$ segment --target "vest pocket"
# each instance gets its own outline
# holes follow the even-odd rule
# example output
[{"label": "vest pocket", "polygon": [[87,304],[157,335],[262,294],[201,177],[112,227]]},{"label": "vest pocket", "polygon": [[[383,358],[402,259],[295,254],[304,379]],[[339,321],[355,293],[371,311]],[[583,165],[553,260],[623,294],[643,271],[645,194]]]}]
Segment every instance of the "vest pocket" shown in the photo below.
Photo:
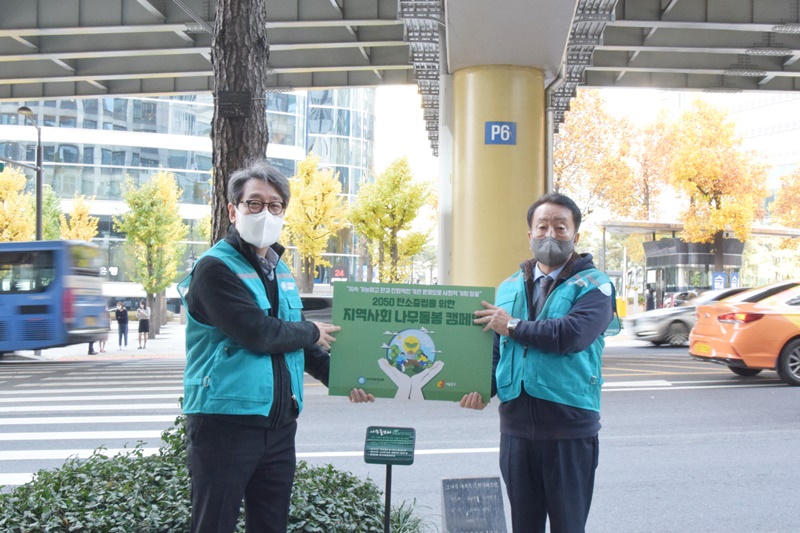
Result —
[{"label": "vest pocket", "polygon": [[297,322],[301,320],[303,306],[301,298],[297,292],[287,292],[282,295],[286,300],[288,311],[288,320]]},{"label": "vest pocket", "polygon": [[254,355],[242,349],[236,349],[224,344],[216,352],[209,385],[209,396],[213,399],[248,401],[266,403],[271,401],[273,394],[273,382],[271,364],[271,357]]},{"label": "vest pocket", "polygon": [[511,342],[508,337],[501,337],[500,344],[500,352],[501,356],[496,369],[495,374],[496,385],[498,389],[508,387],[513,382],[514,356],[515,349],[513,345],[508,346]]},{"label": "vest pocket", "polygon": [[561,390],[574,393],[584,393],[597,383],[599,372],[592,372],[590,368],[589,354],[583,352],[579,353],[558,355],[543,353],[537,354],[537,368],[536,377],[539,384],[550,389]]}]

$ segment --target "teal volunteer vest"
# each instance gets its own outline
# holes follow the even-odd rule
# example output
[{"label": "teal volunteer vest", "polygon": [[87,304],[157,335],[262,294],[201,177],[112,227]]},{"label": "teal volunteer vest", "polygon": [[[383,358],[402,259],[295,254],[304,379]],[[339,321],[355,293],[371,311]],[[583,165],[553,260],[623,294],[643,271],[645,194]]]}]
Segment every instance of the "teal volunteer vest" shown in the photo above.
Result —
[{"label": "teal volunteer vest", "polygon": [[[542,351],[532,346],[522,346],[506,336],[500,336],[500,358],[495,373],[498,397],[504,402],[515,399],[521,394],[523,383],[526,391],[530,396],[579,408],[599,411],[601,386],[603,382],[601,372],[601,356],[604,345],[604,338],[601,334],[586,350],[567,354],[556,354]],[[540,315],[541,319],[564,317],[579,298],[605,284],[611,284],[607,275],[596,269],[589,269],[573,276],[560,285],[549,295]],[[519,271],[505,280],[499,287],[496,297],[496,305],[504,309],[514,317],[527,320],[529,315],[527,299],[525,293],[523,272]],[[613,299],[613,284],[611,295]]]},{"label": "teal volunteer vest", "polygon": [[[204,413],[209,414],[258,415],[268,416],[273,402],[273,388],[272,355],[251,352],[227,337],[216,327],[200,323],[193,318],[187,308],[186,343],[187,361],[184,377],[183,413],[188,414]],[[210,256],[222,260],[240,279],[264,313],[268,313],[271,306],[264,286],[254,268],[238,251],[225,241],[220,241],[200,257]],[[279,297],[278,319],[289,321],[301,321],[302,303],[293,277],[287,265],[280,260],[275,270]],[[284,354],[291,377],[291,389],[301,411],[303,402],[304,355],[302,349]],[[192,278],[191,273],[177,285],[185,307],[186,303],[184,297]]]}]

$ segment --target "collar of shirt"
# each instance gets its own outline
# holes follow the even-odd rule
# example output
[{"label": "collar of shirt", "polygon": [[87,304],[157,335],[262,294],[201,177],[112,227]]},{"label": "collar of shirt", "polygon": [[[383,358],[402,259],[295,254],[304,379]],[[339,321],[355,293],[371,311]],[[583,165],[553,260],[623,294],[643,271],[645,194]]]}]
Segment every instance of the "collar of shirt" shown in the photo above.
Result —
[{"label": "collar of shirt", "polygon": [[[533,279],[534,284],[541,277],[546,275],[539,269],[538,261],[535,267],[534,266]],[[566,265],[566,262],[565,264],[554,270],[547,275],[554,280],[558,279],[559,275]]]},{"label": "collar of shirt", "polygon": [[269,280],[274,279],[274,271],[276,267],[279,260],[278,254],[271,247],[267,247],[266,257],[264,257],[257,255],[258,262]]}]

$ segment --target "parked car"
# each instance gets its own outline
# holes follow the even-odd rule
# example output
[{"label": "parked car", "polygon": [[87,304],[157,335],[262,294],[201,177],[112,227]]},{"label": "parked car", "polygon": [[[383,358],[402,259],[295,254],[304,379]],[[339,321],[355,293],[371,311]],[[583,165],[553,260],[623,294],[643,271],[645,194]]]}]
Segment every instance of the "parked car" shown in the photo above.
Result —
[{"label": "parked car", "polygon": [[325,295],[309,294],[307,295],[301,295],[301,300],[303,304],[303,314],[305,319],[310,321],[332,323],[332,295]]},{"label": "parked car", "polygon": [[685,305],[647,311],[625,320],[625,329],[630,331],[636,339],[650,341],[653,345],[669,344],[675,346],[685,345],[688,341],[689,334],[695,323],[696,306],[722,300],[746,290],[746,288],[727,288],[729,289],[712,290],[706,291],[691,300]]},{"label": "parked car", "polygon": [[765,369],[776,370],[780,378],[789,385],[800,386],[800,281],[776,283],[741,293],[728,300],[697,307],[697,323],[690,335],[690,354],[695,359],[727,365],[731,371],[740,376],[755,376]]}]

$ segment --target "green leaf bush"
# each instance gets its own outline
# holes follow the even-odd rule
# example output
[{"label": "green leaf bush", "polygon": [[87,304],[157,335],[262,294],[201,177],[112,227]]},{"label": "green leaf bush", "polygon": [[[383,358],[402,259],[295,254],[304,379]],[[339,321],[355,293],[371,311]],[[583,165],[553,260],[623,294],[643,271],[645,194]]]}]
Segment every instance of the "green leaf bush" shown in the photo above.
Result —
[{"label": "green leaf bush", "polygon": [[[86,459],[70,458],[58,469],[38,471],[32,481],[9,492],[0,493],[0,530],[4,533],[68,532],[95,533],[180,533],[190,531],[190,483],[186,462],[184,417],[179,417],[175,424],[162,434],[163,445],[155,455],[145,455],[142,442],[121,454],[109,457],[101,447]],[[384,506],[381,491],[371,480],[362,480],[351,474],[336,469],[331,465],[312,467],[301,460],[297,468],[290,509],[289,530],[295,532],[382,532]],[[432,526],[412,513],[414,505],[403,502],[392,514],[392,531],[415,532],[433,531]],[[237,531],[244,533],[244,522],[241,516]]]}]

